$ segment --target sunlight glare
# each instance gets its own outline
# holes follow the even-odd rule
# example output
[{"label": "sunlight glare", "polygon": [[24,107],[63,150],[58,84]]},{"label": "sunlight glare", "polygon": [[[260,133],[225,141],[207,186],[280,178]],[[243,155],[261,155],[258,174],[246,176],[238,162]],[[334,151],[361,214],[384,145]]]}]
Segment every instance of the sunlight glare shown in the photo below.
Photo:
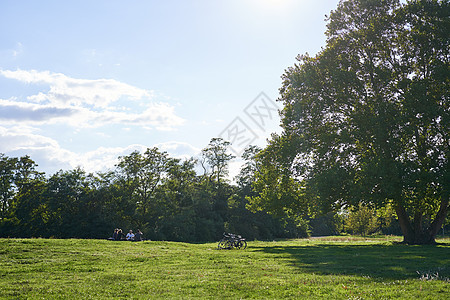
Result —
[{"label": "sunlight glare", "polygon": [[263,13],[268,14],[274,14],[285,13],[289,11],[289,9],[295,1],[291,0],[247,0],[248,5],[252,7],[252,9],[257,10],[258,10]]}]

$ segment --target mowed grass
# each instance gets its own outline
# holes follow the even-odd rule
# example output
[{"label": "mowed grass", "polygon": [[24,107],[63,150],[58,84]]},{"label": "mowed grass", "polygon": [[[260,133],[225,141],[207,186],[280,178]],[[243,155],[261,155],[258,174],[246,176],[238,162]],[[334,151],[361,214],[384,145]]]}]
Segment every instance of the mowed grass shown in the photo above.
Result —
[{"label": "mowed grass", "polygon": [[0,239],[0,299],[159,299],[164,298],[187,299],[193,298],[212,299],[220,298],[239,299],[251,298],[262,299],[304,298],[311,299],[450,299],[450,239],[437,240],[442,244],[431,246],[408,246],[394,243],[398,238],[383,237],[370,239],[347,237],[322,238],[266,242],[250,241],[247,250],[217,250],[217,243],[195,244],[171,242],[115,242],[103,240],[11,239]]}]

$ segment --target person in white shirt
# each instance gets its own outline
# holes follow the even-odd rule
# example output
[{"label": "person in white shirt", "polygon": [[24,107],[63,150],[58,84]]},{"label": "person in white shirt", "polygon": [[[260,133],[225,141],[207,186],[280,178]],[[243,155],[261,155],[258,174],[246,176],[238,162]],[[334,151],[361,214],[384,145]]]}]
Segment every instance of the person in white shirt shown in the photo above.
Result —
[{"label": "person in white shirt", "polygon": [[126,238],[129,242],[130,241],[134,240],[134,236],[135,236],[132,231],[131,229],[128,234],[127,232]]}]

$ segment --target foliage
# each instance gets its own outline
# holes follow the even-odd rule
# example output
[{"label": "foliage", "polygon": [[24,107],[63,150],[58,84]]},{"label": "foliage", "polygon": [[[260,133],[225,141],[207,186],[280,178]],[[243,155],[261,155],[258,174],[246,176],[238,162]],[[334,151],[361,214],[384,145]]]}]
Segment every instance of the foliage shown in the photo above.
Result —
[{"label": "foliage", "polygon": [[349,231],[353,234],[357,234],[365,236],[376,231],[378,227],[376,214],[374,209],[364,205],[360,203],[358,207],[350,212],[345,220],[345,229]]},{"label": "foliage", "polygon": [[14,195],[14,186],[15,164],[17,163],[17,159],[7,157],[3,154],[0,154],[0,202],[0,215],[3,220],[7,217],[13,206],[12,199]]},{"label": "foliage", "polygon": [[267,211],[277,216],[299,218],[308,216],[310,207],[302,183],[292,178],[289,162],[290,155],[293,151],[294,143],[287,141],[282,137],[278,137],[274,135],[274,139],[266,148],[255,155],[256,162],[258,166],[252,186],[257,193],[248,198],[249,202],[248,208],[253,211]]},{"label": "foliage", "polygon": [[392,203],[388,203],[386,206],[376,209],[375,213],[377,218],[378,230],[380,232],[383,234],[388,234],[401,235],[401,231],[396,213]]},{"label": "foliage", "polygon": [[205,177],[209,172],[209,178],[210,182],[214,178],[219,185],[225,179],[228,174],[228,162],[234,158],[234,156],[228,153],[228,149],[231,143],[226,141],[221,138],[213,138],[210,142],[207,147],[202,150],[202,166],[205,172]]},{"label": "foliage", "polygon": [[345,216],[340,212],[329,211],[328,213],[319,215],[309,220],[309,224],[311,228],[311,236],[325,236],[338,235],[344,232],[344,224]]},{"label": "foliage", "polygon": [[268,242],[249,242],[247,250],[217,251],[217,243],[203,244],[192,244],[169,242],[113,242],[104,240],[52,239],[0,239],[0,276],[2,280],[0,299],[85,299],[89,298],[104,299],[159,299],[163,298],[202,299],[222,298],[245,299],[297,299],[301,298],[316,299],[332,298],[339,299],[444,299],[450,292],[449,277],[449,239],[441,241],[447,244],[431,246],[406,247],[393,242],[392,238],[369,239],[345,237],[332,237],[301,240],[292,240]]},{"label": "foliage", "polygon": [[[88,174],[80,168],[67,171],[59,171],[48,178],[36,170],[37,165],[27,156],[19,158],[9,158],[2,154],[0,158],[0,236],[7,237],[106,238],[112,235],[114,228],[143,230],[145,239],[199,242],[216,240],[225,230],[239,233],[250,239],[272,239],[276,237],[295,237],[300,235],[292,228],[294,223],[274,218],[264,212],[252,213],[246,209],[246,196],[253,193],[250,184],[245,184],[243,179],[238,187],[230,184],[226,177],[229,159],[233,158],[227,154],[229,143],[219,139],[213,139],[203,152],[202,165],[207,172],[199,176],[196,171],[197,160],[193,158],[184,160],[172,158],[166,153],[156,148],[147,149],[144,153],[133,152],[125,156],[119,157],[117,166],[112,171],[96,174]],[[246,176],[251,176],[251,171]]]},{"label": "foliage", "polygon": [[344,205],[356,205],[360,202],[380,207],[392,202],[407,243],[432,243],[448,212],[450,188],[449,153],[450,112],[448,98],[449,82],[449,1],[411,1],[403,5],[396,0],[350,0],[341,2],[328,18],[327,45],[314,57],[299,55],[297,64],[285,71],[281,92],[283,133],[274,136],[261,156],[262,164],[255,187],[262,195],[253,199],[255,207],[272,211],[291,210],[298,212],[337,210]]}]

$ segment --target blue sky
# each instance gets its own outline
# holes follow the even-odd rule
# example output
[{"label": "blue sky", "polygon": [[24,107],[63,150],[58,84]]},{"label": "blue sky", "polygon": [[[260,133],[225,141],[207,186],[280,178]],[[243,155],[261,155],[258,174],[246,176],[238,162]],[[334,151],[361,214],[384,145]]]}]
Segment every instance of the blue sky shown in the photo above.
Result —
[{"label": "blue sky", "polygon": [[[325,15],[337,7],[339,0],[265,0],[129,1],[101,0],[92,1],[2,0],[0,4],[0,114],[0,152],[12,157],[28,154],[39,164],[38,169],[50,175],[61,169],[67,170],[80,166],[90,172],[101,171],[113,167],[118,156],[156,146],[176,157],[197,156],[213,137],[220,137],[233,142],[232,149],[237,157],[248,143],[264,146],[270,133],[279,131],[279,118],[275,112],[282,75],[285,69],[293,65],[298,54],[316,54],[325,43]],[[235,160],[231,173],[235,173],[240,160]]]}]

